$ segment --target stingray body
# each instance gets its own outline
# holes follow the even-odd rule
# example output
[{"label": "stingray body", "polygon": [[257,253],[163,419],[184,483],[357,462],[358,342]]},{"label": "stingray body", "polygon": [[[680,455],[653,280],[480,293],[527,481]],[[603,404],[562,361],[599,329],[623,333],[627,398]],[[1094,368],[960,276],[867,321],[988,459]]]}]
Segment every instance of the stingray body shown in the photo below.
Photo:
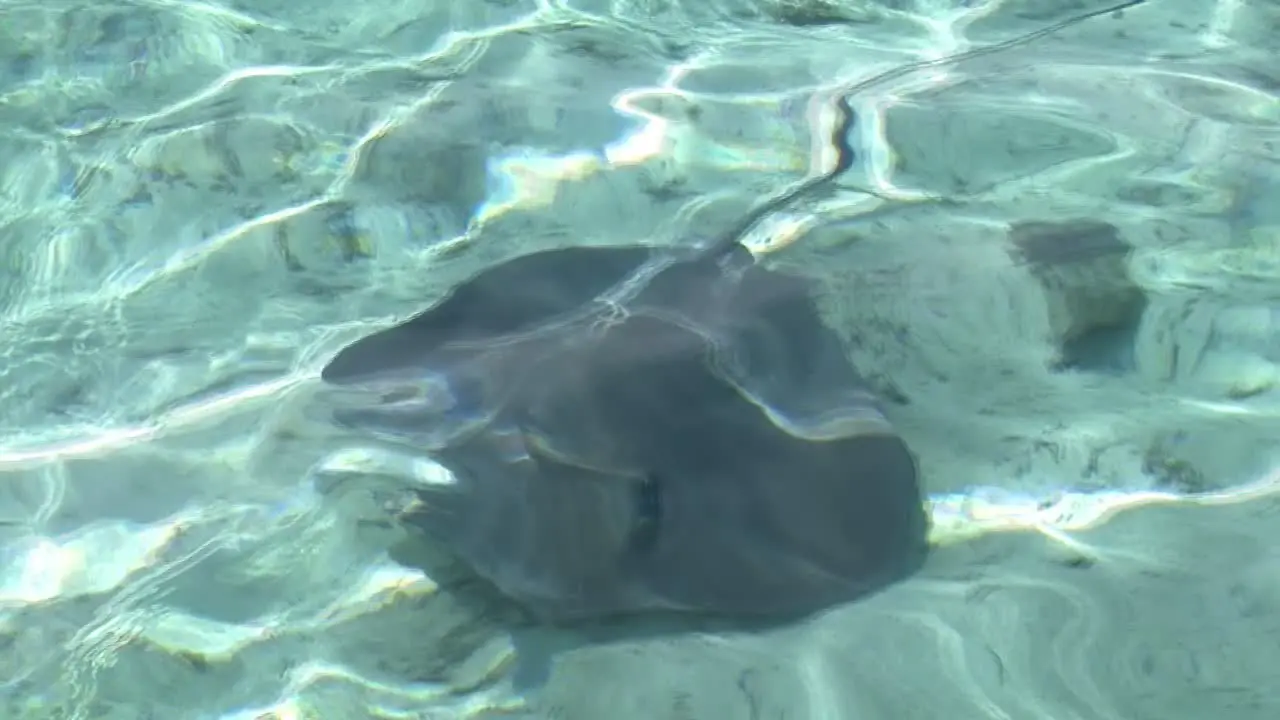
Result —
[{"label": "stingray body", "polygon": [[479,273],[419,315],[347,346],[323,369],[322,380],[345,390],[336,418],[349,427],[416,446],[452,472],[455,484],[421,491],[420,510],[407,518],[506,594],[545,618],[561,620],[660,610],[760,616],[807,613],[871,592],[917,569],[926,553],[927,524],[913,456],[876,407],[833,332],[822,323],[806,280],[765,268],[737,244],[686,254],[635,247],[564,248],[517,257]]}]

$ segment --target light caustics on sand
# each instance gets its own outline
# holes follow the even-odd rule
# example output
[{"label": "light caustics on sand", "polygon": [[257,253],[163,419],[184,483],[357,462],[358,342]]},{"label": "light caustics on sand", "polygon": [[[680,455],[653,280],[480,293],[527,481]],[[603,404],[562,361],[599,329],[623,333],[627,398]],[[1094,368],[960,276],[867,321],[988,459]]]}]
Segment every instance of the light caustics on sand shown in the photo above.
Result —
[{"label": "light caustics on sand", "polygon": [[[1280,469],[1251,483],[1212,493],[1189,494],[1155,491],[1058,492],[1043,497],[995,488],[975,488],[965,492],[930,496],[928,501],[934,526],[933,537],[939,543],[953,542],[992,532],[1038,531],[1070,544],[1068,534],[1096,527],[1119,512],[1155,504],[1216,505],[1248,501],[1280,493]],[[175,518],[171,522],[130,530],[115,528],[79,531],[62,538],[27,538],[7,550],[0,585],[0,605],[44,602],[63,595],[62,588],[79,588],[88,593],[105,592],[121,582],[194,520]],[[102,456],[178,434],[226,416],[284,402],[291,393],[314,381],[314,373],[299,374],[268,383],[246,387],[234,393],[177,408],[145,425],[112,429],[47,444],[16,448],[0,446],[0,474],[50,465],[73,459]],[[328,463],[354,467],[366,465],[367,459],[348,457]],[[94,579],[72,579],[90,571]],[[121,537],[108,542],[101,533]]]},{"label": "light caustics on sand", "polygon": [[[74,596],[108,594],[133,584],[200,517],[182,514],[144,527],[123,524],[97,525],[59,537],[28,536],[0,552],[0,628],[11,613]],[[717,148],[681,135],[688,130],[668,119],[640,110],[647,95],[678,93],[679,71],[673,71],[669,83],[621,95],[615,100],[618,111],[642,119],[641,127],[632,135],[604,149],[561,157],[521,156],[495,162],[495,173],[510,178],[509,193],[490,202],[482,221],[515,209],[536,208],[555,195],[555,186],[623,165],[669,161],[690,162],[712,150],[713,161],[735,169],[804,169],[802,159],[778,154],[744,154],[736,148]],[[1095,527],[1124,510],[1160,504],[1213,505],[1253,500],[1280,492],[1279,471],[1250,484],[1217,493],[1192,496],[1161,492],[1062,493],[1050,498],[1034,498],[991,489],[930,497],[935,541],[946,544],[993,532],[1038,532],[1068,544],[1072,533]],[[424,575],[387,561],[369,569],[326,609],[302,624],[268,617],[253,625],[222,624],[172,610],[148,616],[135,631],[140,641],[177,656],[225,659],[288,633],[309,633],[380,608],[401,596],[434,592],[437,586]],[[271,382],[247,387],[220,397],[176,408],[143,425],[90,430],[54,441],[0,442],[0,475],[80,458],[105,456],[283,399],[313,379],[314,372],[303,372]],[[468,703],[456,708],[462,716],[489,701],[472,694],[460,700],[452,686],[390,687],[333,664],[312,661],[293,668],[286,677],[277,703],[224,717],[289,719],[309,717],[298,697],[309,687],[335,680],[357,683],[372,690],[371,695],[413,704]],[[209,255],[263,227],[279,223],[330,201],[325,197],[265,214],[206,242],[197,252],[175,256],[158,275],[192,267]],[[899,191],[890,180],[892,158],[879,118],[887,106],[868,108],[862,144],[867,148],[868,176],[878,179],[876,189],[890,196]],[[225,77],[205,94],[166,111],[175,113],[253,77],[329,70],[333,68],[257,68]],[[788,245],[806,230],[809,219],[780,216],[761,233],[765,252]],[[348,173],[363,146],[397,126],[393,117],[344,152]],[[480,676],[498,671],[510,658],[509,647],[494,650]],[[820,103],[813,104],[809,115],[815,138],[824,134]],[[1255,414],[1242,404],[1225,403],[1205,410],[1217,413]],[[820,168],[826,163],[815,146],[808,166]],[[925,82],[945,82],[941,72]]]},{"label": "light caustics on sand", "polygon": [[1280,468],[1254,481],[1219,491],[1191,494],[1152,490],[1124,491],[1061,492],[1042,497],[995,488],[974,488],[965,492],[934,495],[928,499],[934,528],[931,534],[934,543],[951,543],[994,532],[1031,531],[1042,533],[1063,544],[1074,547],[1078,545],[1069,533],[1086,531],[1100,526],[1121,512],[1158,505],[1212,506],[1247,502],[1280,494]]},{"label": "light caustics on sand", "polygon": [[[814,142],[807,161],[781,153],[722,147],[693,138],[691,130],[677,121],[643,108],[661,97],[691,103],[697,97],[679,87],[683,77],[714,60],[714,53],[672,67],[658,85],[622,93],[613,102],[616,112],[639,122],[636,130],[608,147],[556,157],[539,157],[528,153],[492,161],[500,192],[483,207],[478,222],[518,208],[527,209],[547,204],[560,184],[626,165],[674,163],[671,173],[682,173],[690,162],[708,162],[736,169],[806,169],[813,175],[832,165],[831,148],[818,140],[829,135],[832,120],[823,95],[846,85],[840,83],[813,89],[806,114]],[[946,542],[989,532],[1035,529],[1067,542],[1065,533],[1091,528],[1123,509],[1156,503],[1206,504],[1243,501],[1274,492],[1279,480],[1271,476],[1255,484],[1214,495],[1192,496],[1154,492],[1066,493],[1047,499],[979,491],[930,498],[936,540]],[[76,458],[97,457],[138,445],[262,404],[278,402],[315,375],[307,371],[172,410],[143,425],[94,430],[48,442],[0,443],[0,472],[28,469]],[[131,531],[138,540],[117,544],[137,549],[116,560],[88,559],[86,550],[68,549],[92,545],[80,537],[31,539],[9,555],[0,600],[11,603],[46,602],[78,584],[67,579],[101,563],[137,568],[174,534],[179,524]],[[882,116],[897,94],[882,87],[879,101],[860,108],[864,170],[879,192],[903,200],[914,195],[894,186],[890,180],[892,154],[884,134]],[[162,275],[196,265],[207,256],[261,228],[284,221],[331,201],[328,196],[262,215],[205,242],[198,250],[177,256],[139,282],[122,280],[117,290],[126,295]],[[158,124],[200,103],[215,99],[234,85],[258,78],[349,71],[335,66],[309,68],[276,66],[235,71],[188,99],[150,115],[127,120],[125,124]],[[450,56],[456,73],[477,62],[487,42],[501,34],[535,29],[540,22],[530,17],[523,22],[472,33],[453,33],[415,62]],[[922,58],[939,59],[970,49],[962,29],[993,9],[985,6],[958,11],[946,18],[922,19],[936,44]],[[364,147],[404,122],[414,108],[404,108],[385,118],[343,153],[345,169],[329,196],[339,195]],[[798,239],[812,219],[780,215],[766,225],[769,237],[758,244],[766,253]],[[934,66],[904,77],[898,93],[914,92],[948,83],[952,78],[947,66]],[[113,581],[99,580],[78,585],[86,592],[103,592],[127,578],[123,571]],[[779,102],[778,97],[741,97],[744,102]],[[428,91],[419,102],[429,104],[437,95]],[[1253,412],[1232,406],[1217,412]]]},{"label": "light caustics on sand", "polygon": [[[303,614],[272,613],[245,624],[221,622],[171,608],[138,606],[127,601],[115,612],[99,614],[92,627],[83,628],[68,650],[86,662],[122,633],[136,646],[152,648],[167,656],[215,663],[249,655],[271,654],[272,643],[323,636],[327,630],[376,613],[396,603],[435,593],[438,586],[420,570],[405,568],[384,556],[352,578],[347,576],[328,602]],[[104,523],[60,537],[30,537],[6,549],[0,581],[0,628],[22,613],[74,597],[124,595],[145,599],[158,589],[158,584],[190,564],[189,557],[159,563],[201,518],[188,512],[145,527]],[[929,497],[935,542],[948,545],[995,532],[1035,532],[1079,550],[1072,533],[1096,527],[1119,512],[1157,504],[1212,505],[1242,502],[1280,493],[1279,470],[1254,483],[1227,491],[1193,496],[1162,492],[1061,493],[1049,498],[1035,498],[994,488]],[[306,717],[309,689],[348,683],[361,688],[362,697],[391,711],[426,704],[452,706],[462,717],[474,712],[518,709],[521,700],[502,690],[498,679],[508,672],[517,652],[509,642],[497,642],[476,650],[467,662],[468,670],[447,682],[392,685],[359,675],[358,671],[316,659],[294,667],[286,675],[277,700],[270,705],[234,711],[225,718]],[[175,412],[175,425],[236,410],[233,402]],[[42,453],[27,451],[22,464],[28,467],[35,456],[52,463],[68,458],[72,447],[103,449],[105,443],[84,443]],[[370,459],[348,454],[327,464],[332,468],[365,466]],[[120,434],[133,440],[114,443],[116,449],[156,437],[153,430]],[[319,500],[304,497],[288,512],[306,514]],[[261,390],[252,397],[279,397],[287,383]]]}]

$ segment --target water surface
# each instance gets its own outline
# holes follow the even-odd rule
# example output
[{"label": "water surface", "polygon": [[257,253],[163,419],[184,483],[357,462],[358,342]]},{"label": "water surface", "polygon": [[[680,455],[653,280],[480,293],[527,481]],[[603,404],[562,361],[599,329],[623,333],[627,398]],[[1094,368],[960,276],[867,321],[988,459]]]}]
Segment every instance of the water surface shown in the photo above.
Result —
[{"label": "water surface", "polygon": [[562,718],[1275,718],[1280,607],[1273,485],[1280,420],[1280,61],[1280,5],[1263,2],[1154,0],[995,56],[909,74],[850,96],[858,161],[834,192],[771,217],[749,238],[770,260],[823,280],[823,308],[922,461],[942,550],[926,574],[870,600],[784,629],[628,634],[607,643],[515,626],[504,609],[391,559],[400,537],[384,518],[430,465],[335,430],[315,397],[317,368],[345,342],[415,311],[476,269],[523,251],[574,244],[679,243],[718,233],[755,201],[829,162],[829,95],[883,70],[1008,39],[1067,17],[1056,1],[497,0],[355,3],[309,0],[87,2],[0,0],[0,327],[0,714],[14,718],[408,718],[520,716]]}]

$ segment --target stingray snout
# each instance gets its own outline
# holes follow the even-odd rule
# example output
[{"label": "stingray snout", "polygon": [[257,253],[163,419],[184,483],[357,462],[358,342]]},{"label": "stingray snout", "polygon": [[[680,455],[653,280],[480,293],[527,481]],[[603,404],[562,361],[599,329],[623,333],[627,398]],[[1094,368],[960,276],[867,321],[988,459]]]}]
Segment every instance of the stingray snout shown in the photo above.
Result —
[{"label": "stingray snout", "polygon": [[420,445],[425,449],[438,447],[484,420],[484,412],[468,393],[458,391],[467,384],[460,378],[453,381],[441,375],[426,371],[368,377],[359,383],[337,385],[331,392],[333,419],[340,425],[352,430],[371,433],[386,439]]}]

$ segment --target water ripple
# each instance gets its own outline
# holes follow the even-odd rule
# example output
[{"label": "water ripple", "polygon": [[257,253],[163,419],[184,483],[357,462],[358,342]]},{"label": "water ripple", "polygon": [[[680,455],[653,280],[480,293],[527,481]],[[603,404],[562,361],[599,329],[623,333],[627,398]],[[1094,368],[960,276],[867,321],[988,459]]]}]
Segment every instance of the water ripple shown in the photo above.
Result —
[{"label": "water ripple", "polygon": [[1273,61],[1280,11],[1270,3],[1153,1],[1008,51],[908,73],[848,97],[856,162],[832,193],[765,219],[749,243],[824,280],[823,304],[864,374],[898,402],[892,418],[922,455],[938,552],[921,576],[862,603],[786,628],[748,633],[696,626],[597,643],[531,626],[386,520],[406,503],[405,484],[441,482],[441,468],[397,449],[364,445],[325,422],[314,373],[343,341],[414,310],[478,267],[519,252],[568,244],[680,243],[727,228],[755,200],[831,164],[829,96],[890,68],[976,49],[1063,19],[1061,4],[1046,1],[604,0],[337,3],[317,0],[149,0],[106,2],[0,0],[0,333],[0,715],[15,718],[473,718],[1068,717],[1274,717],[1280,595],[1274,438],[1280,430],[1277,289],[1280,278],[1280,72]]}]

